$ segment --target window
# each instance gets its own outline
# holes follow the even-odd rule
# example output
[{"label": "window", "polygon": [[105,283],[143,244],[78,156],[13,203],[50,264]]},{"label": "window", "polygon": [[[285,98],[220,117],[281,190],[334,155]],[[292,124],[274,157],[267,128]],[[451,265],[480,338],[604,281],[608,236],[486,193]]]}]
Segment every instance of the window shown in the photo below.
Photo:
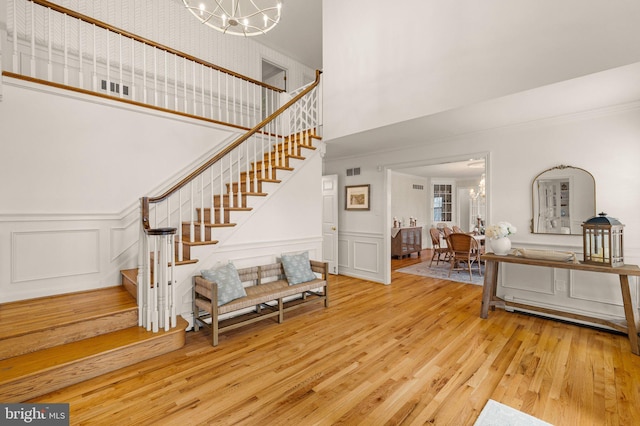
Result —
[{"label": "window", "polygon": [[433,220],[436,222],[452,222],[452,185],[448,184],[433,184],[433,191],[434,196],[433,205]]}]

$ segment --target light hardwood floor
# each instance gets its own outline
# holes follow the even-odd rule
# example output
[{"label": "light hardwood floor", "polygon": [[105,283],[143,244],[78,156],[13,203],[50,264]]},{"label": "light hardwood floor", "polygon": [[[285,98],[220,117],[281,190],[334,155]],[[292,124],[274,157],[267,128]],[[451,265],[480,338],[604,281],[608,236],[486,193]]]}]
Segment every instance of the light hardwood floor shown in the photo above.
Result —
[{"label": "light hardwood floor", "polygon": [[[331,307],[307,307],[288,315],[282,325],[268,320],[222,334],[218,348],[211,347],[209,332],[188,333],[185,348],[49,394],[30,402],[70,402],[72,424],[136,425],[140,424],[171,425],[211,424],[284,425],[347,424],[378,425],[409,424],[472,425],[489,398],[557,425],[640,425],[640,357],[631,354],[626,336],[498,310],[486,320],[479,319],[481,287],[393,272],[390,286],[339,276],[330,276]],[[420,261],[416,257],[392,262],[393,269]]]}]

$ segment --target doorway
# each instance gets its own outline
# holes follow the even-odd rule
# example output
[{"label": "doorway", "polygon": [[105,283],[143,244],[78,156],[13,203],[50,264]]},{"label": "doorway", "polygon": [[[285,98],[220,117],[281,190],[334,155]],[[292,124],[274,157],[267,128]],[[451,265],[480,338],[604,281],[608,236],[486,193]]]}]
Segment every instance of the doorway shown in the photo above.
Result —
[{"label": "doorway", "polygon": [[[436,200],[435,187],[444,183],[451,185],[451,224],[459,225],[465,232],[471,225],[471,218],[480,215],[485,219],[489,214],[488,206],[489,188],[488,181],[489,153],[477,153],[430,161],[426,160],[401,164],[394,164],[386,166],[387,209],[385,213],[385,234],[387,259],[386,282],[391,283],[391,230],[394,217],[408,217],[412,216],[418,220],[417,226],[423,226],[422,235],[423,248],[430,248],[431,244],[429,229],[441,222],[445,222],[442,217],[436,214],[443,208]],[[478,194],[479,185],[482,185],[482,203],[473,198],[473,194]],[[397,209],[409,205],[412,211],[401,211]],[[394,181],[402,183],[407,188],[398,188]],[[421,198],[410,203],[406,197]],[[456,206],[467,206],[460,209]],[[416,190],[424,187],[424,191]],[[416,215],[417,211],[424,212]]]},{"label": "doorway", "polygon": [[[287,70],[280,66],[263,58],[262,61],[262,82],[276,88],[287,91]],[[263,119],[270,115],[278,109],[279,105],[279,98],[278,93],[262,88],[262,119]]]}]

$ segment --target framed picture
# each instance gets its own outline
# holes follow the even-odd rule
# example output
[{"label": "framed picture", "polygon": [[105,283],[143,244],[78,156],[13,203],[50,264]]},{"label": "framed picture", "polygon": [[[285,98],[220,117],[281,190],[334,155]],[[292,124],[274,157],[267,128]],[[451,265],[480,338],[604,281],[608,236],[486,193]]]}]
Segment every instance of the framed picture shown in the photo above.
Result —
[{"label": "framed picture", "polygon": [[361,185],[349,186],[345,187],[345,210],[370,210],[370,185]]}]

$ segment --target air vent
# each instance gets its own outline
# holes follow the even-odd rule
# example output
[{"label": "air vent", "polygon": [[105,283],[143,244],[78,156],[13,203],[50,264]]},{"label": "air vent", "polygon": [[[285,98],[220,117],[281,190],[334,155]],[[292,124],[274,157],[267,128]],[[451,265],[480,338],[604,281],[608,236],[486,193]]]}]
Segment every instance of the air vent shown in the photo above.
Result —
[{"label": "air vent", "polygon": [[357,168],[353,168],[349,169],[346,170],[346,175],[349,176],[353,176],[360,175],[360,169],[358,166]]},{"label": "air vent", "polygon": [[[110,92],[112,92],[118,94],[120,93],[120,84],[113,82],[109,82],[109,88]],[[125,97],[129,95],[129,87],[124,85],[122,87],[122,93]],[[101,89],[103,90],[107,90],[107,84],[108,82],[106,80],[102,80],[101,83]]]},{"label": "air vent", "polygon": [[420,190],[424,190],[424,185],[413,184],[413,189]]}]

